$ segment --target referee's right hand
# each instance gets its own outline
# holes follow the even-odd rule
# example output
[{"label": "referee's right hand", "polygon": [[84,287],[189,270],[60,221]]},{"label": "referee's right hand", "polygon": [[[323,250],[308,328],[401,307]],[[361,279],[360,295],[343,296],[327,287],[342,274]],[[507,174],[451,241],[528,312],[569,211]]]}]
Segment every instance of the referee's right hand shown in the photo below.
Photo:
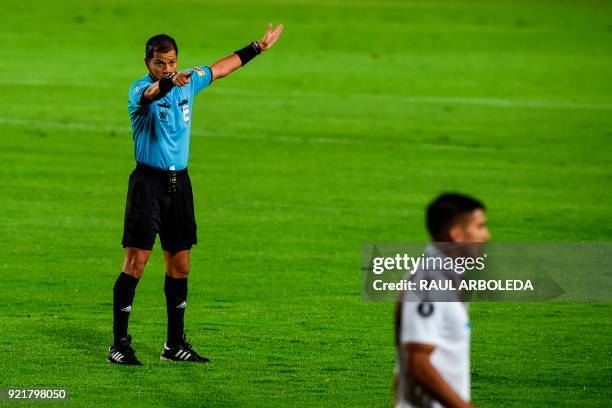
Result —
[{"label": "referee's right hand", "polygon": [[172,78],[172,82],[177,86],[181,87],[185,85],[190,82],[191,72],[192,71],[182,71],[176,75]]}]

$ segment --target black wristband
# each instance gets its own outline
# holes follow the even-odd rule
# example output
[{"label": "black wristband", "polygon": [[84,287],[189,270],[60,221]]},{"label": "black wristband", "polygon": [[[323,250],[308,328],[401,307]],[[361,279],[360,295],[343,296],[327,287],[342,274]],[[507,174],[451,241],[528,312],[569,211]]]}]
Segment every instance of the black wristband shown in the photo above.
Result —
[{"label": "black wristband", "polygon": [[160,94],[159,98],[161,98],[165,96],[174,86],[174,84],[172,80],[176,74],[177,73],[172,73],[160,78],[158,86],[159,86]]},{"label": "black wristband", "polygon": [[238,55],[241,61],[241,65],[244,66],[251,60],[262,52],[260,45],[255,41],[254,41],[247,46],[241,49],[233,52]]}]

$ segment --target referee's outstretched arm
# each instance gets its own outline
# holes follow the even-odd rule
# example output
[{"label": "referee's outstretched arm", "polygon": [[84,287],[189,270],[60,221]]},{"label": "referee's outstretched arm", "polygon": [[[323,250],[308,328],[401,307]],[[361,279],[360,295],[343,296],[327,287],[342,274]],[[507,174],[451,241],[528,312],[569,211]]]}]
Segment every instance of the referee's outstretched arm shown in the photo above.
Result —
[{"label": "referee's outstretched arm", "polygon": [[[218,79],[226,76],[240,67],[246,65],[249,61],[262,52],[267,50],[273,46],[280,36],[284,27],[280,23],[275,29],[270,22],[262,40],[258,41],[254,41],[245,47],[217,61],[210,66],[212,74],[212,80]],[[151,85],[142,93],[141,102],[144,105],[148,104],[163,97],[175,86],[182,87],[191,81],[192,70],[177,72],[172,72],[159,79]],[[176,66],[176,58],[167,62]],[[165,63],[165,61],[160,62]]]},{"label": "referee's outstretched arm", "polygon": [[273,46],[280,36],[284,28],[282,24],[279,24],[275,29],[270,22],[262,40],[258,41],[254,41],[246,47],[235,52],[215,62],[210,66],[213,76],[213,80],[225,77],[226,76],[240,67],[246,65],[249,61],[262,52],[267,50]]}]

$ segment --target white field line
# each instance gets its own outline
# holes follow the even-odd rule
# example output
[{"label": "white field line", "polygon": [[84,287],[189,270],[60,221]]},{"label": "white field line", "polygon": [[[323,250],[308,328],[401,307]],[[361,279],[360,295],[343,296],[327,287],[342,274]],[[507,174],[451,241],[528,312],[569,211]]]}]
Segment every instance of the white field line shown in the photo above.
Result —
[{"label": "white field line", "polygon": [[[392,101],[398,105],[405,104],[410,104],[417,105],[421,104],[446,105],[466,105],[492,107],[527,108],[530,109],[567,109],[590,110],[612,110],[612,103],[543,100],[531,99],[517,99],[473,97],[431,96],[414,96],[360,93],[351,93],[341,96],[323,92],[307,91],[305,92],[293,90],[287,92],[285,96],[300,98],[304,96],[314,96],[328,99],[333,98],[347,99],[352,97],[366,99],[370,102],[383,101]],[[260,95],[261,93],[257,91],[248,91],[243,89],[233,88],[211,88],[211,90],[218,94],[253,95]]]},{"label": "white field line", "polygon": [[[476,97],[430,96],[415,96],[359,93],[350,93],[341,96],[324,92],[291,90],[281,94],[286,98],[291,97],[297,98],[310,97],[319,97],[327,99],[334,98],[344,99],[349,98],[361,98],[370,101],[393,101],[399,105],[403,104],[424,105],[422,104],[445,105],[472,106],[538,109],[567,109],[590,110],[612,110],[612,103],[600,102],[592,102],[561,100],[520,99]],[[35,79],[12,82],[0,81],[0,85],[13,86],[59,86],[110,89],[115,87],[108,84],[81,82],[64,83]],[[204,92],[216,94],[261,96],[262,95],[273,95],[269,92],[263,91],[253,91],[237,88],[230,88],[222,86],[213,86]],[[126,100],[127,98],[127,84],[126,86]]]},{"label": "white field line", "polygon": [[432,97],[425,96],[421,97],[407,97],[405,98],[408,103],[423,104],[461,105],[493,106],[496,107],[509,107],[539,109],[567,109],[590,110],[612,110],[612,104],[564,101],[536,100],[518,100],[498,98],[458,97]]},{"label": "white field line", "polygon": [[[0,117],[0,124],[4,124],[16,126],[49,128],[56,129],[78,130],[92,132],[106,132],[127,133],[131,135],[132,130],[130,126],[107,126],[90,123],[80,122],[71,122],[25,119],[20,119],[4,117]],[[238,133],[232,133],[192,130],[191,135],[196,136],[248,140],[262,140],[295,143],[310,143],[333,144],[361,144],[362,142],[357,140],[326,138],[322,137],[306,138],[291,136],[269,136],[258,134],[252,134],[246,135]]]}]

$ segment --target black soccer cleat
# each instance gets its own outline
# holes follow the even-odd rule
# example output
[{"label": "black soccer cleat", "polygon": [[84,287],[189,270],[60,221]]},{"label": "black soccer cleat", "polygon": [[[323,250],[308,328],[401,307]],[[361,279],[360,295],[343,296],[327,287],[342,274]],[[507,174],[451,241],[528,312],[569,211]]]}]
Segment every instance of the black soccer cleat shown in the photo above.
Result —
[{"label": "black soccer cleat", "polygon": [[211,361],[207,358],[199,355],[185,339],[183,339],[182,343],[175,347],[169,348],[165,343],[160,357],[161,360],[172,361],[184,361],[200,363],[207,363]]},{"label": "black soccer cleat", "polygon": [[132,338],[128,334],[128,336],[119,340],[118,344],[114,344],[109,348],[107,360],[111,363],[115,364],[124,365],[129,365],[138,366],[143,364],[136,358],[134,349],[130,346]]}]

